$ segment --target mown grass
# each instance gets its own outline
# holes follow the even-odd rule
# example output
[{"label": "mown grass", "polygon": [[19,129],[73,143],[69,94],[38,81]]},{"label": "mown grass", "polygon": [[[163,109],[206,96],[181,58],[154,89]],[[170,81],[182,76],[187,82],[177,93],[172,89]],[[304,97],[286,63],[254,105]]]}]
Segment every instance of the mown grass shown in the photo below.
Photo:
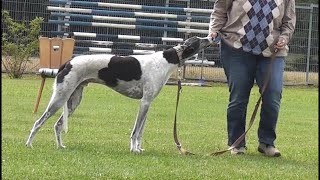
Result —
[{"label": "mown grass", "polygon": [[[143,141],[143,147],[147,150],[142,154],[130,154],[129,149],[129,138],[134,122],[138,108],[139,101],[127,98],[99,85],[91,84],[85,89],[83,101],[77,110],[69,120],[69,132],[63,135],[63,140],[67,148],[63,150],[56,149],[53,126],[61,111],[47,121],[37,134],[33,143],[34,149],[25,148],[25,141],[34,122],[42,113],[50,97],[52,90],[52,79],[47,80],[38,113],[32,114],[36,96],[40,83],[39,77],[33,76],[27,77],[21,80],[11,80],[3,76],[2,81],[2,179],[179,179],[314,179],[318,179],[318,89],[303,87],[285,87],[283,91],[283,99],[277,131],[277,147],[282,151],[282,158],[267,158],[257,152],[257,132],[258,118],[248,135],[247,140],[248,151],[244,156],[233,156],[226,154],[216,157],[206,156],[210,152],[226,148],[226,110],[228,98],[228,89],[226,84],[215,84],[211,87],[183,87],[178,116],[178,127],[179,137],[184,147],[198,155],[192,156],[183,156],[179,155],[173,141],[172,131],[176,93],[176,86],[165,86],[150,108]],[[252,91],[248,112],[249,116],[259,95],[256,86]]]}]

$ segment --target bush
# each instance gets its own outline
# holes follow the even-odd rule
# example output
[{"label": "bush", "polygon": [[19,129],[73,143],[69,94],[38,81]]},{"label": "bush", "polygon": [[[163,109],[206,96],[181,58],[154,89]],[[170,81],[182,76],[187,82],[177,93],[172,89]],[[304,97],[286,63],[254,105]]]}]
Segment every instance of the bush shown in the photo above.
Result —
[{"label": "bush", "polygon": [[5,68],[6,72],[10,78],[21,78],[27,67],[30,57],[35,54],[38,50],[39,42],[40,26],[43,21],[43,17],[37,17],[28,24],[24,22],[18,23],[19,22],[14,22],[7,11],[2,11],[2,24],[6,29],[2,36],[2,55],[6,57],[1,61],[4,68]]}]

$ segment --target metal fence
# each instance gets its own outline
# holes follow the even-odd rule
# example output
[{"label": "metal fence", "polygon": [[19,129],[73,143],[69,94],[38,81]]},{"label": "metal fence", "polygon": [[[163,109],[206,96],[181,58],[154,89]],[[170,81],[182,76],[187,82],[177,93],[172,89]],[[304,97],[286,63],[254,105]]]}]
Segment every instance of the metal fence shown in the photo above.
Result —
[{"label": "metal fence", "polygon": [[[312,4],[296,4],[297,23],[295,33],[289,45],[290,50],[289,55],[286,59],[285,73],[284,78],[286,84],[314,84],[318,85],[319,62],[318,53],[319,46],[318,17],[319,10],[318,5]],[[49,31],[57,31],[57,25],[49,24],[50,12],[46,9],[49,4],[48,0],[41,1],[39,0],[2,0],[2,9],[8,11],[13,19],[17,21],[29,22],[37,16],[45,18],[41,28],[42,30],[41,35],[49,37],[54,37]],[[218,52],[207,50],[200,53],[200,59],[206,59],[210,61],[215,61],[215,67],[193,66],[189,65],[185,67],[184,76],[185,79],[216,81],[226,81],[218,55],[217,57]],[[154,6],[159,6],[199,8],[207,9],[213,6],[215,0],[160,0],[156,1],[144,0],[125,0],[121,1],[115,0],[100,0],[99,2],[134,4]],[[2,26],[2,31],[5,31],[5,27]],[[85,28],[82,32],[86,32]],[[215,57],[211,55],[215,53]]]}]

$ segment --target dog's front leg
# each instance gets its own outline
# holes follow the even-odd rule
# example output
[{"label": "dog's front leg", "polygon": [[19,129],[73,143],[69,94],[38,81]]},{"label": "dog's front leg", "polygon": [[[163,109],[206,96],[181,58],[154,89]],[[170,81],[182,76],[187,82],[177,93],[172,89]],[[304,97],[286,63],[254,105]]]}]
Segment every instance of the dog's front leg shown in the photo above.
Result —
[{"label": "dog's front leg", "polygon": [[150,101],[149,101],[142,99],[140,104],[140,108],[136,119],[134,127],[131,134],[131,141],[130,150],[131,152],[140,153],[144,150],[141,149],[141,138],[143,129],[147,115],[150,104]]},{"label": "dog's front leg", "polygon": [[144,149],[142,149],[142,136],[144,131],[145,123],[145,122],[147,118],[147,114],[143,120],[142,125],[142,126],[139,132],[137,139],[137,148],[141,150],[142,151],[144,151]]}]

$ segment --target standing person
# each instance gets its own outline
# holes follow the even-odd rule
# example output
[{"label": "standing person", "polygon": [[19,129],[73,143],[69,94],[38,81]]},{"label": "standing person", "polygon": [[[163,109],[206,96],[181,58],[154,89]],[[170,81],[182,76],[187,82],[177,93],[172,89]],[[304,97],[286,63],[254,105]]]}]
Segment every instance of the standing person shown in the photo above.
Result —
[{"label": "standing person", "polygon": [[[294,0],[216,0],[213,11],[210,18],[209,35],[213,38],[221,35],[220,57],[228,83],[230,95],[227,111],[227,119],[228,145],[231,146],[239,136],[245,132],[245,128],[247,111],[247,106],[251,90],[255,80],[261,93],[261,91],[271,58],[271,56],[277,48],[276,58],[273,60],[271,78],[262,98],[262,102],[258,132],[258,141],[259,139],[258,151],[267,156],[274,157],[278,157],[281,155],[279,150],[275,147],[276,131],[276,126],[279,113],[281,96],[283,84],[283,75],[285,63],[284,59],[287,55],[289,49],[287,45],[292,37],[295,27],[296,20]],[[246,145],[245,138],[237,147],[231,150],[231,154],[244,154]]]}]

